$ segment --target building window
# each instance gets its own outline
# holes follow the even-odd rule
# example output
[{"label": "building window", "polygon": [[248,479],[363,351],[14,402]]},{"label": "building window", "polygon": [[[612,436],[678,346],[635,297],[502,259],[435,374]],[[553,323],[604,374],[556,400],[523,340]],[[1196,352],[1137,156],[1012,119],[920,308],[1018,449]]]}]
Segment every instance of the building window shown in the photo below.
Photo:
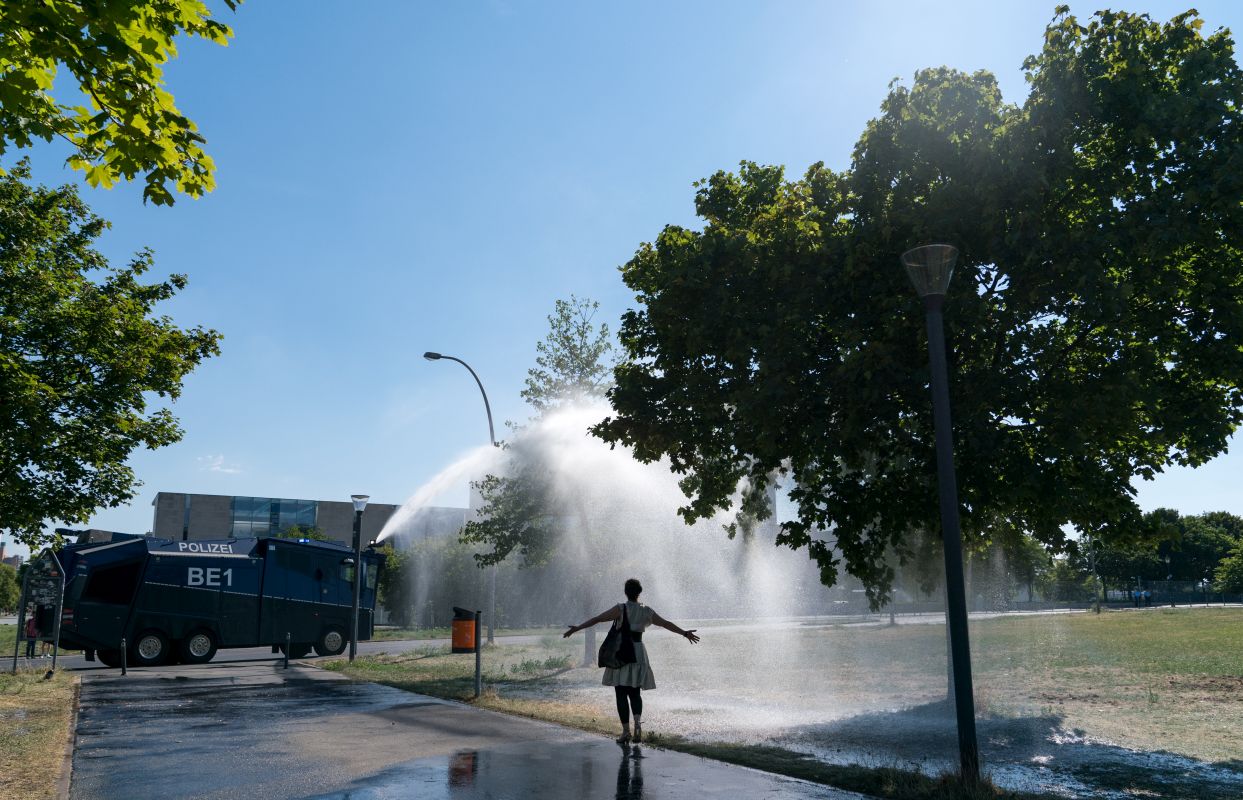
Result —
[{"label": "building window", "polygon": [[231,535],[238,538],[259,538],[277,534],[295,525],[311,528],[316,526],[317,506],[316,501],[254,497],[233,497],[232,504]]}]

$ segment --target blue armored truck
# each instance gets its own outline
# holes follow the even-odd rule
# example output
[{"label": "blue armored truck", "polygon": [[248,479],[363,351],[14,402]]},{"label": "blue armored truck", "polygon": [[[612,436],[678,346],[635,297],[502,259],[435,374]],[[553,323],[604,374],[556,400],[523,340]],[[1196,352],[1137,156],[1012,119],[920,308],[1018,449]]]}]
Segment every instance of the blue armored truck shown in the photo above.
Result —
[{"label": "blue armored truck", "polygon": [[[269,646],[283,650],[288,640],[290,657],[340,654],[348,642],[353,595],[354,551],[341,543],[273,538],[179,541],[114,533],[111,541],[70,544],[54,554],[66,575],[60,642],[62,647],[95,652],[104,665],[120,666],[122,639],[127,643],[128,664],[151,666],[169,662],[207,663],[219,648]],[[358,633],[359,640],[371,639],[380,555],[364,550]]]}]

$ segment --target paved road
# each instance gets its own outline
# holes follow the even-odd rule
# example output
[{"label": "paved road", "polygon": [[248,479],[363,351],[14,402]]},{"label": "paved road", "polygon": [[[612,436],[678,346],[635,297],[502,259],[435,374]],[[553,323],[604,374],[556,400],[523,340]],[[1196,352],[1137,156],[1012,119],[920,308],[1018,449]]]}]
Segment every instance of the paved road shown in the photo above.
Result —
[{"label": "paved road", "polygon": [[462,800],[518,798],[644,800],[721,797],[847,800],[858,795],[647,746],[624,748],[604,737],[361,682],[295,663],[287,671],[272,663],[258,661],[132,670],[126,678],[111,670],[83,672],[70,800],[174,800],[178,798],[321,798],[367,800],[406,797]]}]

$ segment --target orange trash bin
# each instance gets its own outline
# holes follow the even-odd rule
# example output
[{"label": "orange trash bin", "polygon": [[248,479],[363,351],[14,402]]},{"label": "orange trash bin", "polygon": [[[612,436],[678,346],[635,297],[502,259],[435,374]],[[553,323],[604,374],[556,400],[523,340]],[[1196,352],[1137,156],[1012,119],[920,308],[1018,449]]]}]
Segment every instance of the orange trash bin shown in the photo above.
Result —
[{"label": "orange trash bin", "polygon": [[454,617],[451,623],[451,653],[475,653],[475,613],[469,610],[458,607],[453,607]]}]

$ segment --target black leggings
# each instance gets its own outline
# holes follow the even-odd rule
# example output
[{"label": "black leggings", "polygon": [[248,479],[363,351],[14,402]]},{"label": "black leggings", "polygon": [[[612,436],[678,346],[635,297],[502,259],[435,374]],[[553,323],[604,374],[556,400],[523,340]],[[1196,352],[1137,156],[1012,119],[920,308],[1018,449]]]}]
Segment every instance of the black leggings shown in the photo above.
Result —
[{"label": "black leggings", "polygon": [[643,706],[640,687],[614,686],[615,690],[617,709],[621,723],[625,725],[629,725],[631,709],[636,717],[642,716]]}]

